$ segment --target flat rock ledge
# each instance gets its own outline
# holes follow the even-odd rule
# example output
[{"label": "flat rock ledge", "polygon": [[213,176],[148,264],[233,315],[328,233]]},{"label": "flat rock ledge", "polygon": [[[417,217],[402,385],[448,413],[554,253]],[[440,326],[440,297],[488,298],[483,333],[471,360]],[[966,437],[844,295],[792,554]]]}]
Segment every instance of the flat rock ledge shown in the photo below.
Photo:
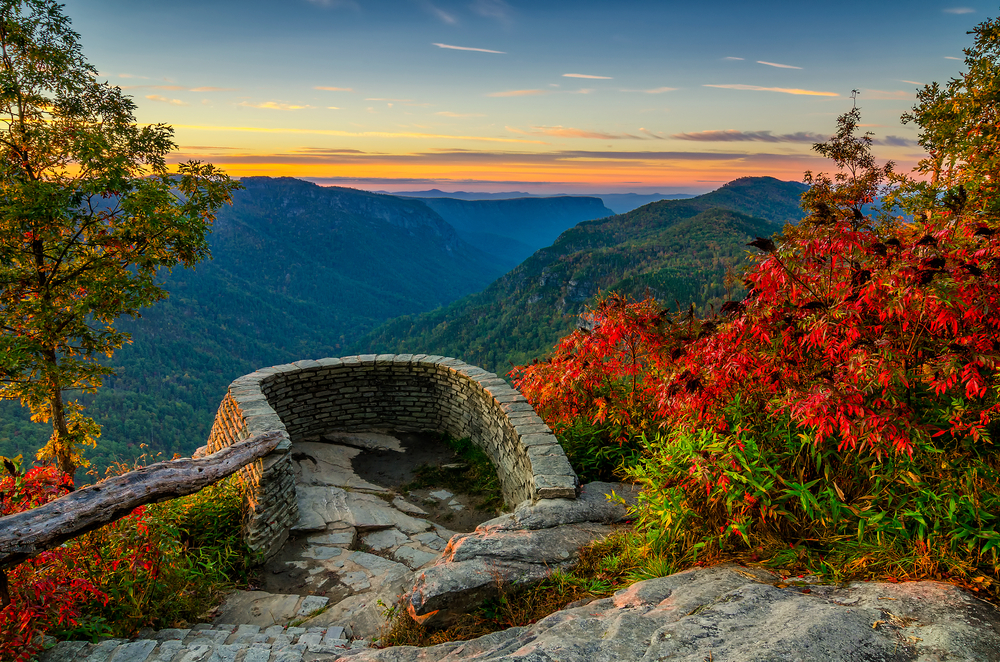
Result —
[{"label": "flat rock ledge", "polygon": [[357,662],[456,662],[464,661],[583,662],[671,661],[682,662],[886,662],[1000,661],[1000,610],[951,585],[937,582],[877,583],[851,583],[844,586],[819,585],[797,586],[782,584],[779,577],[763,570],[722,565],[640,582],[605,599],[555,613],[528,627],[516,627],[465,642],[453,642],[425,648],[407,647],[351,650],[318,659]]}]

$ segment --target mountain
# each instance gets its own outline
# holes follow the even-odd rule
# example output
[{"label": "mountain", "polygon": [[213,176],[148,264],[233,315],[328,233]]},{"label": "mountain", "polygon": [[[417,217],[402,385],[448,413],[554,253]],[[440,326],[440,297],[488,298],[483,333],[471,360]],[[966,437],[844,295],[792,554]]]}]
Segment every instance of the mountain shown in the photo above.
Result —
[{"label": "mountain", "polygon": [[352,347],[357,352],[421,352],[450,355],[494,371],[505,372],[511,367],[542,355],[578,323],[578,316],[599,292],[611,290],[641,298],[647,292],[666,303],[717,307],[731,294],[726,285],[726,269],[738,270],[745,260],[747,241],[758,235],[767,236],[781,229],[783,223],[800,218],[799,197],[806,186],[770,178],[741,178],[711,193],[689,199],[654,202],[626,214],[585,222],[563,233],[550,247],[542,249],[481,293],[470,295],[446,307],[414,316],[404,316],[388,322],[364,337]]},{"label": "mountain", "polygon": [[606,206],[618,214],[626,213],[647,204],[663,200],[667,200],[686,199],[694,197],[694,194],[681,193],[679,194],[646,194],[627,193],[623,194],[600,194],[596,197],[600,197]]},{"label": "mountain", "polygon": [[493,200],[517,198],[544,197],[593,197],[600,198],[605,206],[613,213],[625,213],[646,204],[666,199],[684,199],[694,197],[694,194],[686,193],[665,194],[657,193],[650,194],[622,193],[593,194],[589,195],[569,194],[565,196],[541,196],[524,192],[501,192],[497,193],[481,192],[445,192],[437,189],[422,191],[398,192],[393,195],[423,199],[448,198],[463,200]]},{"label": "mountain", "polygon": [[499,258],[512,260],[511,267],[520,263],[538,249],[549,245],[564,231],[583,221],[611,216],[613,212],[604,205],[600,198],[590,197],[556,196],[485,200],[465,200],[450,198],[426,198],[421,200],[458,231],[460,237],[470,244]]},{"label": "mountain", "polygon": [[485,200],[519,198],[532,197],[533,194],[526,192],[467,192],[463,191],[447,192],[436,189],[421,191],[395,192],[379,191],[379,193],[385,193],[401,197],[430,198],[450,198],[466,200]]},{"label": "mountain", "polygon": [[[232,206],[220,209],[209,241],[213,257],[192,270],[177,269],[163,279],[170,298],[144,311],[141,319],[119,321],[120,327],[132,333],[134,343],[118,351],[111,361],[119,373],[95,394],[82,396],[92,414],[105,428],[97,450],[89,455],[102,465],[115,456],[132,458],[141,442],[158,451],[187,453],[204,443],[217,407],[230,381],[259,367],[307,358],[345,354],[347,345],[388,318],[432,309],[484,288],[510,266],[465,243],[452,226],[421,202],[344,188],[324,187],[289,178],[252,177],[241,180],[246,190],[235,192]],[[45,426],[31,423],[15,402],[0,402],[0,455],[32,454],[48,436]]]}]

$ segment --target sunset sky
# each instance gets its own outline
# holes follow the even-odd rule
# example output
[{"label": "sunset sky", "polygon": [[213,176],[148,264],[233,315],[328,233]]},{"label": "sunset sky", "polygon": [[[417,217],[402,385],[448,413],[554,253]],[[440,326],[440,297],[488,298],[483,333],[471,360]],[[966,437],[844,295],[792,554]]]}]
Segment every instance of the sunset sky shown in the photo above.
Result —
[{"label": "sunset sky", "polygon": [[370,190],[525,191],[537,193],[704,192],[742,175],[765,175],[800,181],[804,170],[829,169],[827,162],[811,153],[811,144],[832,134],[837,116],[851,108],[851,89],[859,89],[863,120],[879,141],[876,154],[911,167],[920,154],[914,127],[900,125],[898,116],[912,106],[917,86],[958,75],[970,28],[997,12],[995,7],[908,0],[848,0],[832,3],[722,1],[664,2],[565,0],[65,0],[65,8],[89,58],[105,79],[134,96],[140,122],[165,122],[176,127],[177,160],[205,159],[236,175],[285,175]]}]

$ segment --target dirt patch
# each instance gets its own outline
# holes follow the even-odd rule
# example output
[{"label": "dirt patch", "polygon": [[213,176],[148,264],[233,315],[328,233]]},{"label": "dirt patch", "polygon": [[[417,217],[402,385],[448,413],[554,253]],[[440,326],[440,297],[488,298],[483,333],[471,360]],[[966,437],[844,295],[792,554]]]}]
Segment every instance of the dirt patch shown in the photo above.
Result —
[{"label": "dirt patch", "polygon": [[400,441],[401,452],[379,448],[364,451],[352,459],[352,466],[356,474],[362,479],[384,487],[392,488],[411,482],[415,477],[415,469],[423,465],[438,466],[458,461],[454,452],[438,435],[414,433],[395,433],[391,435]]},{"label": "dirt patch", "polygon": [[458,465],[454,470],[461,471],[461,460],[439,435],[431,433],[396,433],[392,435],[401,442],[402,452],[383,449],[366,450],[352,459],[352,466],[356,474],[365,481],[391,489],[409,503],[426,512],[429,519],[455,532],[471,532],[482,522],[497,516],[497,510],[480,508],[484,498],[449,489],[444,484],[431,487],[404,491],[402,487],[415,480],[417,468],[422,466],[443,467]]},{"label": "dirt patch", "polygon": [[351,594],[350,590],[340,582],[340,578],[335,572],[329,571],[310,573],[308,569],[295,565],[303,559],[303,552],[310,547],[306,534],[290,538],[278,553],[257,570],[257,576],[254,588],[274,594],[314,595],[329,597],[331,604],[336,604]]}]

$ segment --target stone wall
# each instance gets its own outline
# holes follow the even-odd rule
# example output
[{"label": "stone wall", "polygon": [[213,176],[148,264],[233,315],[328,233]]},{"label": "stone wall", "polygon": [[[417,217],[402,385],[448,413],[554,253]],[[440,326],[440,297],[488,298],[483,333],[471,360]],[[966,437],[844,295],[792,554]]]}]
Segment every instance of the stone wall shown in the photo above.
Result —
[{"label": "stone wall", "polygon": [[303,361],[261,369],[234,381],[221,405],[207,445],[210,453],[255,433],[279,429],[287,437],[274,452],[243,469],[240,474],[248,488],[251,511],[247,541],[260,557],[268,557],[281,547],[298,518],[290,451],[292,442],[329,432],[381,429],[401,431],[442,431],[458,438],[470,437],[490,458],[497,470],[505,502],[511,507],[527,500],[576,497],[579,482],[558,442],[524,397],[494,374],[452,358],[423,355],[366,355]]}]

